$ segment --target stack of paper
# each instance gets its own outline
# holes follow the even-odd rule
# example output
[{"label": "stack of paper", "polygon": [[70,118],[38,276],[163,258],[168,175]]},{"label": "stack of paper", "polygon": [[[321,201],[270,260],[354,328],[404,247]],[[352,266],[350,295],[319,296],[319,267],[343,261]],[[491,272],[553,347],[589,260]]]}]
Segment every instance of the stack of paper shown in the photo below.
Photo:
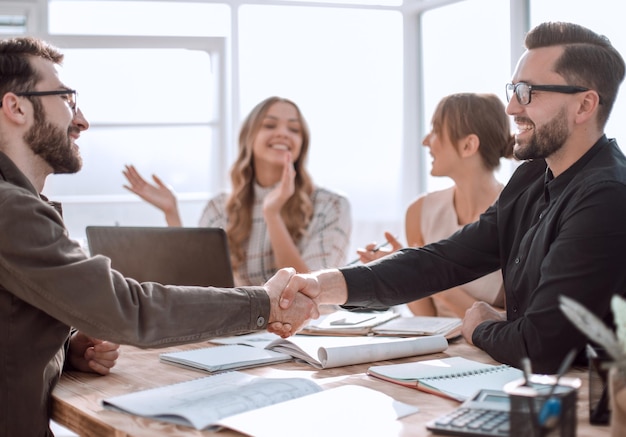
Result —
[{"label": "stack of paper", "polygon": [[301,334],[314,335],[367,335],[372,333],[372,329],[393,319],[397,318],[401,315],[391,310],[380,312],[373,311],[369,312],[356,312],[340,310],[327,315],[323,315],[319,318],[312,321],[300,331]]},{"label": "stack of paper", "polygon": [[299,332],[302,334],[313,335],[363,336],[368,335],[399,336],[405,337],[418,336],[442,335],[449,339],[460,335],[462,319],[454,317],[403,316],[393,310],[389,310],[381,312],[372,311],[368,312],[356,312],[340,310],[313,320]]},{"label": "stack of paper", "polygon": [[460,335],[460,330],[462,323],[462,319],[454,317],[440,317],[415,316],[411,317],[404,317],[396,318],[372,329],[373,333],[381,335],[414,336],[443,335],[447,338],[451,338]]}]

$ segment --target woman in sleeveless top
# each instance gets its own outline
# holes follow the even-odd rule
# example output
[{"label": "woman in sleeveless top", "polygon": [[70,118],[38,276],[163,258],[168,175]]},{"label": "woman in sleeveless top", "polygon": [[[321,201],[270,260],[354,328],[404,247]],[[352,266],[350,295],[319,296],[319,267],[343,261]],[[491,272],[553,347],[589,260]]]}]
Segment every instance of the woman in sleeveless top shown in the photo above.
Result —
[{"label": "woman in sleeveless top", "polygon": [[[495,172],[500,163],[500,157],[508,158],[512,156],[514,141],[505,107],[498,97],[492,94],[460,93],[447,96],[440,101],[432,118],[432,128],[423,141],[423,145],[429,148],[432,160],[431,176],[450,177],[455,182],[452,187],[422,195],[409,205],[406,212],[405,229],[408,246],[420,247],[447,237],[479,218],[480,214],[496,201],[503,186],[495,177]],[[497,271],[476,280],[407,304],[414,315],[464,317],[465,312],[475,301],[484,301],[498,308],[504,309],[504,293],[501,271]],[[379,258],[401,248],[402,244],[388,232],[384,235],[391,244],[391,249],[374,251],[375,244],[371,244],[358,251],[361,261],[366,262]]]}]

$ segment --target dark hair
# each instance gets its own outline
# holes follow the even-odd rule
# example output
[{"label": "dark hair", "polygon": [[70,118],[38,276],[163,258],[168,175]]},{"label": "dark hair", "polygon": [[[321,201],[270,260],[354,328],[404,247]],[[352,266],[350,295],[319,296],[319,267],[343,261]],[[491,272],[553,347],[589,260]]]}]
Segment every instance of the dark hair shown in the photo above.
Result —
[{"label": "dark hair", "polygon": [[620,54],[612,45],[609,39],[577,24],[562,22],[546,22],[539,25],[529,31],[525,39],[525,45],[528,50],[559,45],[564,46],[564,52],[555,64],[555,71],[566,79],[569,84],[587,87],[597,91],[601,99],[601,104],[598,111],[598,121],[601,127],[605,125],[617,96],[619,87],[624,78],[625,70],[624,60]]},{"label": "dark hair", "polygon": [[30,57],[40,57],[57,64],[61,64],[63,60],[63,55],[54,47],[42,40],[31,37],[20,37],[8,39],[0,40],[0,99],[6,92],[23,92],[33,88],[37,82],[41,79],[37,71],[34,69],[29,60]]},{"label": "dark hair", "polygon": [[499,167],[501,157],[512,158],[515,139],[511,133],[510,120],[503,103],[495,94],[458,93],[446,96],[438,104],[432,118],[432,125],[435,133],[442,135],[445,126],[448,135],[453,144],[457,144],[463,137],[472,134],[477,135],[480,141],[479,152],[487,169],[492,170]]}]

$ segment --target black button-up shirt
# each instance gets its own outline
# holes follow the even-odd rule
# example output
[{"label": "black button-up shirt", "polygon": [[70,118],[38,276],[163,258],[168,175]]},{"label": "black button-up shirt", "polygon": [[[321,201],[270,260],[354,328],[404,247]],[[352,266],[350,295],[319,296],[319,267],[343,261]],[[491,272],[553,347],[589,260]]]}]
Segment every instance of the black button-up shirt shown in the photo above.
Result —
[{"label": "black button-up shirt", "polygon": [[418,249],[404,249],[373,263],[341,269],[348,286],[348,301],[345,305],[376,307],[393,305],[421,298],[469,281],[501,268],[506,292],[507,322],[482,322],[473,333],[472,341],[498,361],[520,367],[521,358],[530,357],[535,372],[554,373],[565,355],[572,348],[582,350],[588,339],[572,325],[559,309],[558,296],[562,294],[577,300],[607,322],[611,322],[610,300],[613,294],[626,295],[626,158],[615,142],[603,136],[589,151],[567,170],[555,178],[544,160],[528,161],[519,166],[495,204],[484,213],[477,222],[468,225],[449,238]]}]

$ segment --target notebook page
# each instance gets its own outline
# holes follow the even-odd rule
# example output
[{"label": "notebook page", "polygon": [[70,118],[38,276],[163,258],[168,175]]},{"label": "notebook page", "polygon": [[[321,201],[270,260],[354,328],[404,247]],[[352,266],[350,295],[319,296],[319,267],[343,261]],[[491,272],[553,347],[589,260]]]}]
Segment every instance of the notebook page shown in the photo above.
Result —
[{"label": "notebook page", "polygon": [[375,366],[371,367],[370,371],[392,379],[411,381],[416,381],[431,377],[440,377],[467,372],[472,372],[484,369],[490,369],[496,366],[479,362],[461,357],[450,357],[448,358],[429,360],[407,363]]},{"label": "notebook page", "polygon": [[419,382],[423,385],[439,391],[461,401],[467,400],[482,389],[498,390],[502,390],[505,384],[518,379],[523,378],[523,371],[506,365],[502,365],[479,371],[472,371],[460,373],[452,376],[440,377],[420,378]]}]

